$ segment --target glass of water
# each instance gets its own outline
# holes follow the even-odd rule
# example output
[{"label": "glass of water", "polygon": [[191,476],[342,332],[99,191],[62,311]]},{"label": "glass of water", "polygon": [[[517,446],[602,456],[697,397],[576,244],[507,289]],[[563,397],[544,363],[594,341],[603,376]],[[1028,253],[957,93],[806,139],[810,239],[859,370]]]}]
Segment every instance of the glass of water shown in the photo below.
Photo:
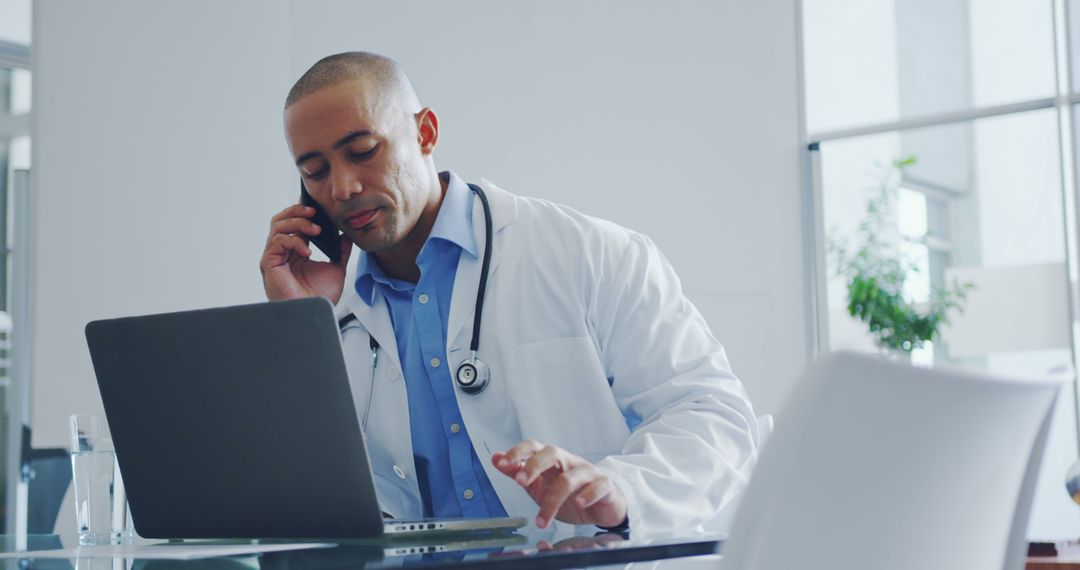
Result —
[{"label": "glass of water", "polygon": [[96,415],[78,414],[70,417],[72,467],[77,528],[80,545],[121,544],[130,542],[132,534],[124,489],[111,439],[105,435],[104,427]]}]

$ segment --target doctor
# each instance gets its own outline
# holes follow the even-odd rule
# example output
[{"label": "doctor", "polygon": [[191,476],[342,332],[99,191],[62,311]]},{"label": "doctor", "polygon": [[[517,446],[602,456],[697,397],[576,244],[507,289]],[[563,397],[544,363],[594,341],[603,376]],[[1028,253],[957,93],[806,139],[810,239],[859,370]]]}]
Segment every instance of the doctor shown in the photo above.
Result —
[{"label": "doctor", "polygon": [[[260,267],[269,300],[322,295],[336,304],[353,395],[365,432],[382,508],[396,517],[526,515],[542,529],[557,521],[639,531],[691,529],[710,518],[745,485],[758,437],[751,404],[701,315],[684,296],[671,266],[646,236],[550,202],[517,196],[482,181],[475,191],[452,172],[438,172],[433,158],[440,132],[436,111],[422,106],[408,77],[395,62],[379,55],[356,52],[325,57],[303,75],[288,94],[284,112],[286,136],[305,188],[336,227],[323,229],[311,221],[316,210],[296,203],[273,217]],[[313,261],[309,239],[323,230],[341,231],[339,263]],[[359,247],[354,281],[344,282],[353,244]],[[482,279],[485,253],[490,252],[486,280]]]}]

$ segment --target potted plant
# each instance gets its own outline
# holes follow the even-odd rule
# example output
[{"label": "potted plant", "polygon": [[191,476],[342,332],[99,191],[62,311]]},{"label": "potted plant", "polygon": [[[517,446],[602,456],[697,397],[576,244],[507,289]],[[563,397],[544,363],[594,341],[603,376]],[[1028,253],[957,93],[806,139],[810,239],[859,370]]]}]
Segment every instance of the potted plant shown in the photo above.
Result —
[{"label": "potted plant", "polygon": [[904,169],[916,163],[914,155],[895,160],[885,170],[866,204],[866,217],[856,230],[854,244],[838,237],[834,230],[829,240],[828,249],[837,275],[845,280],[847,291],[847,313],[865,323],[879,348],[909,358],[911,351],[938,337],[940,328],[954,310],[962,313],[962,306],[973,284],[954,282],[943,288],[932,288],[928,303],[916,304],[904,297],[903,290],[908,275],[919,270],[917,263],[902,252],[901,244],[906,241],[925,244],[929,234],[916,239],[901,236],[897,224],[897,196]]}]

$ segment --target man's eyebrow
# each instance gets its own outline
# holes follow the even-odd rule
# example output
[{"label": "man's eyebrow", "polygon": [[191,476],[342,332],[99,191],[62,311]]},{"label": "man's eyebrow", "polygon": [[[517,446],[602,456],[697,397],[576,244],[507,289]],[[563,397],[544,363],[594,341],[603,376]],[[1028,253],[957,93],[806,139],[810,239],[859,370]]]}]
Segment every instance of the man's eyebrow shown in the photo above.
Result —
[{"label": "man's eyebrow", "polygon": [[[339,149],[355,139],[372,135],[372,132],[367,130],[357,130],[346,135],[333,144],[333,149]],[[316,158],[322,154],[317,151],[312,151],[302,155],[296,159],[296,165],[298,166],[309,159]]]},{"label": "man's eyebrow", "polygon": [[372,135],[371,131],[365,130],[361,130],[357,131],[353,131],[340,139],[332,146],[335,150],[339,149],[355,139]]},{"label": "man's eyebrow", "polygon": [[296,159],[296,165],[299,167],[301,164],[310,159],[315,158],[322,154],[317,151],[312,151],[302,155]]}]

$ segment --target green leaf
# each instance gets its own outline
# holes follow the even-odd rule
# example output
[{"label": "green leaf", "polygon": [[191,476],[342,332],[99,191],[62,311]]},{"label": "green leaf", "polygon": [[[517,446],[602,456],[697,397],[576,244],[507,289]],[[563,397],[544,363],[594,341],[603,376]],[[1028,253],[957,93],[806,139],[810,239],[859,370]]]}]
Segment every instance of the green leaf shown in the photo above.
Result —
[{"label": "green leaf", "polygon": [[852,242],[830,239],[829,250],[836,264],[836,274],[847,279],[848,313],[865,324],[880,347],[909,352],[938,337],[940,325],[947,322],[951,311],[962,312],[968,293],[975,288],[973,284],[953,282],[944,288],[932,290],[928,308],[920,312],[904,300],[902,293],[907,276],[921,272],[916,260],[902,253],[900,244],[904,242],[926,244],[929,233],[917,239],[900,236],[895,225],[895,203],[903,169],[916,164],[915,154],[894,159],[882,172],[877,186],[870,188],[871,194],[866,204],[866,217],[856,228],[857,241]]}]

